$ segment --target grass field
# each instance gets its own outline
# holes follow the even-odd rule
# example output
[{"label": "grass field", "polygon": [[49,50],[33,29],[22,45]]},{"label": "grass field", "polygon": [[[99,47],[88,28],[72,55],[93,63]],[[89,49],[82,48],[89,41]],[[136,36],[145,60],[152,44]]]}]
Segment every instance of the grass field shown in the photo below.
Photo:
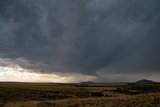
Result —
[{"label": "grass field", "polygon": [[0,85],[0,107],[160,107],[160,84],[64,84],[42,83],[13,83],[1,82]]}]

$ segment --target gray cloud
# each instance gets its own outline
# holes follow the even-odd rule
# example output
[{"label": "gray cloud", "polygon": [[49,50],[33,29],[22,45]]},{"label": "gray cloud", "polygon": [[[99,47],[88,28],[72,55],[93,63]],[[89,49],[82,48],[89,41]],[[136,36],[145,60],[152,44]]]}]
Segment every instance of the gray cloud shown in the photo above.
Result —
[{"label": "gray cloud", "polygon": [[[160,32],[159,30],[160,26],[160,4],[159,0],[136,0],[132,1],[126,0],[71,0],[67,1],[63,0],[35,0],[37,1],[29,0],[0,0],[0,58],[8,58],[18,65],[22,67],[40,71],[44,73],[51,72],[78,72],[83,74],[94,75],[98,72],[109,73],[155,73],[160,71],[160,52],[159,48]],[[17,62],[16,60],[22,59],[27,61],[27,63],[23,61]]]}]

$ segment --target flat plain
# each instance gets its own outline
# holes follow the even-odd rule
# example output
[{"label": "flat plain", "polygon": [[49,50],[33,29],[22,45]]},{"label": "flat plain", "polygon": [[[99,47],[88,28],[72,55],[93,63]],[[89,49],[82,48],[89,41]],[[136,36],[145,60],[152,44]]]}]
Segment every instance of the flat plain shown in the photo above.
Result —
[{"label": "flat plain", "polygon": [[113,84],[105,83],[73,83],[68,84],[60,83],[27,83],[7,82],[1,82],[0,85],[0,107],[160,107],[160,85],[159,83],[151,84],[137,84],[117,83],[111,83]]}]

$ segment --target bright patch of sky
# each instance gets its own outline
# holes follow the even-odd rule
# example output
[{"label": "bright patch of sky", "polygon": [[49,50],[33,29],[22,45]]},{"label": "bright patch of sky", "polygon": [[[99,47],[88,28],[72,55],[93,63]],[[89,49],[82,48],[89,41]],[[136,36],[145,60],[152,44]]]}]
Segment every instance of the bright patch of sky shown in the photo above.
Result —
[{"label": "bright patch of sky", "polygon": [[61,83],[61,82],[65,83],[72,82],[77,82],[81,81],[82,77],[84,81],[87,81],[92,80],[96,77],[91,76],[87,76],[80,74],[74,74],[70,76],[61,76],[54,74],[44,74],[29,72],[29,71],[19,67],[4,67],[0,66],[0,81],[4,81],[11,82],[9,81],[20,82],[56,82]]}]

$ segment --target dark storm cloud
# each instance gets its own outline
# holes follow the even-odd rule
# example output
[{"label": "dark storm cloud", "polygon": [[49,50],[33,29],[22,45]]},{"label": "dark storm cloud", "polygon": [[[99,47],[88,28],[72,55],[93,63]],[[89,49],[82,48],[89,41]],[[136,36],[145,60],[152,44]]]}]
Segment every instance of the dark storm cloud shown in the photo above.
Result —
[{"label": "dark storm cloud", "polygon": [[160,41],[160,4],[159,0],[104,0],[50,0],[0,0],[0,58],[8,58],[17,64],[23,67],[41,71],[42,72],[81,72],[79,73],[94,75],[98,71],[119,73],[124,72],[159,72],[160,68],[160,49],[159,51],[160,44],[159,39]]}]

